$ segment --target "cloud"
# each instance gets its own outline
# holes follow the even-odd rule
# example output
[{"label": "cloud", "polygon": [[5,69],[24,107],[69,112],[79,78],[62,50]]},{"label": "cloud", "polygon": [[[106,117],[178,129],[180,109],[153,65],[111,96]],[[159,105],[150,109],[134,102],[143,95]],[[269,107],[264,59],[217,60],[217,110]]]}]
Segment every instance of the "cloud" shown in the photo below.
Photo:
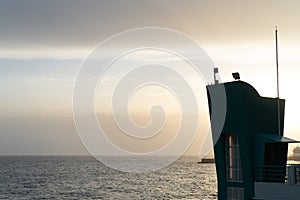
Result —
[{"label": "cloud", "polygon": [[237,3],[234,1],[204,1],[192,0],[187,3],[180,0],[164,1],[156,0],[150,1],[133,0],[129,3],[121,0],[109,1],[100,1],[92,0],[88,1],[70,0],[65,0],[61,1],[57,0],[48,1],[44,0],[39,1],[33,0],[29,0],[22,2],[14,0],[0,2],[0,25],[1,29],[0,40],[1,48],[5,49],[9,48],[13,49],[50,48],[90,48],[112,35],[132,28],[153,26],[174,29],[183,32],[195,39],[205,43],[209,42],[219,44],[225,41],[229,42],[246,41],[265,40],[270,37],[269,32],[277,25],[282,29],[288,33],[285,37],[291,40],[300,37],[297,33],[300,29],[299,15],[298,8],[300,3],[297,1],[290,1],[287,3],[279,0],[265,1],[248,1]]},{"label": "cloud", "polygon": [[34,76],[36,77],[32,77],[24,80],[27,82],[69,82],[74,83],[76,79],[74,78],[59,78],[55,77],[39,76]]},{"label": "cloud", "polygon": [[31,48],[33,47],[26,49],[22,48],[12,49],[13,48],[0,49],[0,59],[18,59],[22,60],[39,59],[55,59],[62,60],[83,59],[87,57],[91,50],[89,49],[63,48],[57,49],[44,47],[36,48]]}]

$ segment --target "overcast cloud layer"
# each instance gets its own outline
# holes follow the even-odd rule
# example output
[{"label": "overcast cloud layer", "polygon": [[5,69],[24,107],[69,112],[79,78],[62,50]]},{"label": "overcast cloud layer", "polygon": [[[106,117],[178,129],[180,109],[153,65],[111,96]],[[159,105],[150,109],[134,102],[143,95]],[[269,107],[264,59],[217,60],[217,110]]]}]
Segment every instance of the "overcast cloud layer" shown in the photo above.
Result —
[{"label": "overcast cloud layer", "polygon": [[246,37],[249,42],[256,40],[269,40],[269,31],[277,24],[281,30],[289,29],[288,36],[292,38],[297,36],[300,29],[299,12],[300,4],[297,0],[283,2],[279,0],[259,1],[182,1],[178,0],[174,1],[162,1],[156,0],[152,1],[138,0],[124,1],[120,0],[108,1],[91,1],[65,0],[61,1],[57,0],[48,1],[44,0],[33,0],[23,1],[9,0],[11,1],[0,1],[0,25],[1,29],[0,38],[1,49],[21,49],[60,48],[75,47],[79,48],[92,47],[111,35],[132,28],[148,26],[157,26],[174,29],[182,32],[190,36],[203,42],[209,41],[216,44],[225,42],[228,43],[232,42],[237,43],[243,41]]}]

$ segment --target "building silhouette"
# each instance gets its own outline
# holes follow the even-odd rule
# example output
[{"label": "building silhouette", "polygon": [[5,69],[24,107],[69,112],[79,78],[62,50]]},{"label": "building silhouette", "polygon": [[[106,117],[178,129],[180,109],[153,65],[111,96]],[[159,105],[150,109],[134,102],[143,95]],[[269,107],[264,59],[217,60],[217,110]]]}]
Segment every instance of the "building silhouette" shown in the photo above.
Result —
[{"label": "building silhouette", "polygon": [[[287,186],[287,163],[288,143],[293,143],[298,141],[283,137],[284,122],[285,100],[280,98],[279,103],[280,113],[278,110],[278,98],[273,98],[261,97],[255,89],[248,83],[241,81],[235,81],[222,84],[209,85],[207,88],[209,107],[214,145],[214,150],[218,182],[218,196],[219,200],[235,199],[241,200],[246,199],[276,199],[280,194],[275,197],[277,191],[276,187],[284,188],[283,185]],[[223,127],[219,130],[220,122],[218,112],[225,102],[226,110]],[[278,198],[281,199],[300,199],[300,186],[295,192],[299,197]],[[289,176],[294,179],[289,181],[290,184],[295,183],[295,177],[296,169]],[[226,102],[218,100],[226,95]],[[280,127],[277,125],[280,120]],[[289,195],[294,194],[291,191]],[[280,118],[278,121],[278,113]]]}]

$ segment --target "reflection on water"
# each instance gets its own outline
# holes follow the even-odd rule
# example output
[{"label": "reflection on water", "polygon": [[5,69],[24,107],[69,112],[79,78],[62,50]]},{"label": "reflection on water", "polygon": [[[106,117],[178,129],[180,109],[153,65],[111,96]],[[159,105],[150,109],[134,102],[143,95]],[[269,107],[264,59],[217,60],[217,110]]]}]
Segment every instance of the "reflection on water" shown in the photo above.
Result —
[{"label": "reflection on water", "polygon": [[40,198],[53,199],[155,199],[159,198],[168,199],[217,199],[217,186],[215,168],[214,164],[197,164],[198,159],[190,157],[181,158],[170,166],[161,170],[144,174],[136,174],[120,172],[109,168],[100,163],[92,157],[0,157],[0,199],[42,199]]}]

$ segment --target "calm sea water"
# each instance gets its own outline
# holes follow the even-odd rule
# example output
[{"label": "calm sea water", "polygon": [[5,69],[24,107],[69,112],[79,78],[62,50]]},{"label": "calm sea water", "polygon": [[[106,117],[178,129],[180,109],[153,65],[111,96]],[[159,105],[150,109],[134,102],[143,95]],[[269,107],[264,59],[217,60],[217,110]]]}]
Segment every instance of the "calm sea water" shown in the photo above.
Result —
[{"label": "calm sea water", "polygon": [[0,157],[0,199],[217,199],[217,184],[215,168],[214,164],[197,164],[197,158],[186,157],[181,158],[171,165],[158,171],[141,174],[126,173],[111,169],[107,167],[91,157],[85,156],[77,156],[75,157]]}]

